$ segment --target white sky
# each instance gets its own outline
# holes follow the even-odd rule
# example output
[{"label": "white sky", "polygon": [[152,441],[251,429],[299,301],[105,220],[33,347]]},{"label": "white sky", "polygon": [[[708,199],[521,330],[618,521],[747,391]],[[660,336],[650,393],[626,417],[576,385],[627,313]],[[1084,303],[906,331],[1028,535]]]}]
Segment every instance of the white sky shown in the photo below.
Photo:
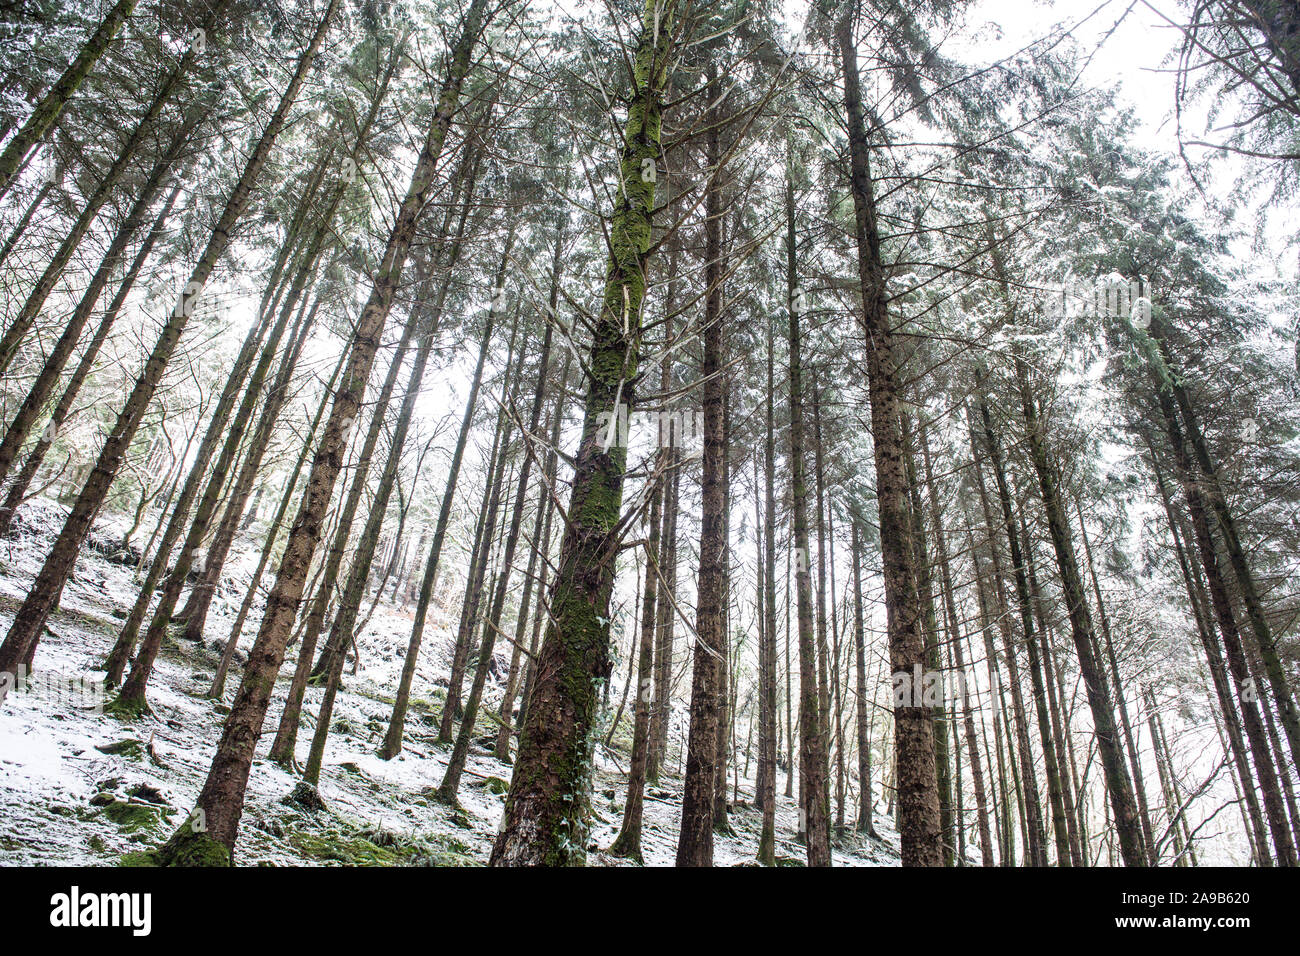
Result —
[{"label": "white sky", "polygon": [[978,0],[969,8],[968,27],[980,32],[968,55],[975,62],[996,60],[1053,31],[1058,25],[1082,23],[1073,32],[1082,51],[1094,51],[1083,78],[1089,85],[1101,87],[1119,84],[1122,100],[1135,108],[1144,125],[1142,147],[1172,154],[1176,153],[1173,122],[1174,86],[1171,58],[1181,38],[1151,7],[1177,20],[1180,15],[1173,0],[1154,0],[1149,8],[1146,3],[1112,0],[1108,3],[1074,0]]}]

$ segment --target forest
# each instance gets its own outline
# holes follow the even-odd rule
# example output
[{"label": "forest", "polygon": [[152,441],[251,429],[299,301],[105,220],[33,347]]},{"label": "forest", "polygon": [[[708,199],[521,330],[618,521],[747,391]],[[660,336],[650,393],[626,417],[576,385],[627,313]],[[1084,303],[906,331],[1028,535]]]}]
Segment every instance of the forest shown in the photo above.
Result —
[{"label": "forest", "polygon": [[1300,182],[1300,5],[1271,0],[4,0],[0,17],[0,843],[5,866],[453,866],[1296,867],[1300,842],[1300,268],[1294,228]]}]

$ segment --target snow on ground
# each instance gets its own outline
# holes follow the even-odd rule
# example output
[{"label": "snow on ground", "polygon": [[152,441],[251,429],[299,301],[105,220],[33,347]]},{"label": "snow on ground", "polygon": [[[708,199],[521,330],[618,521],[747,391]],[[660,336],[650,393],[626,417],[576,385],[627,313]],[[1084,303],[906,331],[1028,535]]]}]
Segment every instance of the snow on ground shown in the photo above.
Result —
[{"label": "snow on ground", "polygon": [[[156,847],[183,820],[204,779],[240,676],[232,670],[224,703],[204,697],[247,580],[248,555],[232,564],[236,578],[214,604],[203,645],[168,639],[150,682],[151,715],[131,721],[99,713],[76,695],[58,692],[58,678],[95,677],[135,596],[134,569],[105,557],[122,529],[108,522],[97,527],[38,649],[32,693],[12,692],[0,708],[0,850],[7,865],[114,865],[129,853]],[[431,614],[407,722],[404,753],[390,762],[374,755],[386,729],[410,626],[410,609],[381,604],[360,639],[360,670],[346,673],[336,704],[320,791],[327,809],[314,811],[286,802],[298,778],[260,757],[252,770],[235,858],[240,865],[418,864],[473,865],[486,862],[500,819],[511,768],[482,747],[473,748],[460,788],[460,809],[432,800],[450,752],[436,743],[436,723],[447,681],[454,620]],[[61,509],[40,501],[22,512],[24,533],[0,543],[0,629],[7,629],[61,521]],[[621,822],[627,753],[600,749],[597,754],[589,864],[629,865],[600,851],[612,843]],[[670,776],[648,789],[642,842],[646,865],[665,866],[674,862],[682,782]],[[752,864],[761,819],[751,806],[753,781],[743,782],[732,822],[735,834],[715,839],[716,865]],[[878,841],[847,835],[835,850],[836,865],[897,865],[897,839],[888,819],[877,816]],[[777,856],[794,863],[804,857],[794,840],[797,814],[793,801],[778,796]],[[258,754],[264,755],[273,737],[292,667],[285,665],[270,709]],[[308,690],[297,755],[305,760],[322,691]],[[480,742],[489,746],[501,686],[490,681]],[[242,642],[251,643],[257,613]]]}]

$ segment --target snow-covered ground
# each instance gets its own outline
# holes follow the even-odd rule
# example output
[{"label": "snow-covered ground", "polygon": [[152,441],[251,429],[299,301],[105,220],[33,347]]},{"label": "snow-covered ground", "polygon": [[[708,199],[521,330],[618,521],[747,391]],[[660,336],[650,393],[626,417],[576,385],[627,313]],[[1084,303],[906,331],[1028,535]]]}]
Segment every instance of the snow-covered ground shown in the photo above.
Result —
[{"label": "snow-covered ground", "polygon": [[[247,560],[236,561],[226,594],[214,604],[204,645],[169,639],[157,663],[148,691],[153,714],[133,721],[98,713],[75,697],[54,692],[55,678],[95,677],[135,596],[134,569],[109,560],[94,547],[86,547],[38,649],[33,693],[11,693],[0,709],[0,856],[6,865],[115,865],[126,854],[152,848],[165,839],[191,807],[211,761],[228,705],[204,697],[247,577]],[[327,809],[313,811],[285,802],[298,780],[269,760],[258,759],[252,771],[235,859],[240,865],[349,864],[475,865],[485,863],[499,823],[511,767],[475,747],[462,780],[459,810],[430,798],[442,778],[449,751],[434,742],[453,640],[446,618],[433,614],[425,639],[402,755],[388,762],[374,755],[387,725],[410,626],[409,609],[381,604],[359,641],[362,668],[354,675],[347,672],[336,705],[320,791]],[[6,631],[59,523],[59,508],[42,503],[24,513],[31,532],[0,543],[0,632]],[[600,750],[597,754],[589,864],[629,865],[600,851],[614,840],[621,822],[627,753]],[[647,791],[642,847],[647,866],[674,863],[682,781],[669,776]],[[715,862],[721,866],[753,863],[760,818],[750,805],[753,781],[744,781],[732,820],[735,835],[715,838]],[[887,818],[876,817],[879,841],[847,836],[835,852],[836,865],[897,865],[897,839]],[[794,842],[797,813],[793,801],[778,797],[777,855],[791,862],[803,861],[803,849]],[[265,754],[276,726],[292,666],[285,665],[258,753]],[[305,758],[321,691],[310,689],[297,753]],[[97,528],[94,542],[110,542],[121,530],[110,524]],[[494,715],[501,688],[489,684],[489,709]],[[228,683],[227,703],[238,685],[237,669]],[[497,725],[480,715],[485,738]]]}]

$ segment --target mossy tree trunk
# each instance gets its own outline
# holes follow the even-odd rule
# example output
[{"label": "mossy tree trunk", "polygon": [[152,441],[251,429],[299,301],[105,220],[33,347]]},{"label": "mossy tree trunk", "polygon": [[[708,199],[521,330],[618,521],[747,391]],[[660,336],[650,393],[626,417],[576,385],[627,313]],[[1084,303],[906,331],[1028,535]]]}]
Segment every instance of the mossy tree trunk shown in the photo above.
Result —
[{"label": "mossy tree trunk", "polygon": [[620,189],[610,227],[610,257],[602,306],[594,323],[581,442],[576,457],[564,540],[550,597],[551,620],[542,644],[503,822],[491,855],[491,865],[576,864],[585,860],[592,748],[600,690],[609,675],[609,605],[614,577],[627,451],[601,432],[614,428],[622,407],[632,408],[640,342],[641,313],[646,290],[663,101],[675,27],[676,0],[647,0],[642,15],[620,166]]}]

